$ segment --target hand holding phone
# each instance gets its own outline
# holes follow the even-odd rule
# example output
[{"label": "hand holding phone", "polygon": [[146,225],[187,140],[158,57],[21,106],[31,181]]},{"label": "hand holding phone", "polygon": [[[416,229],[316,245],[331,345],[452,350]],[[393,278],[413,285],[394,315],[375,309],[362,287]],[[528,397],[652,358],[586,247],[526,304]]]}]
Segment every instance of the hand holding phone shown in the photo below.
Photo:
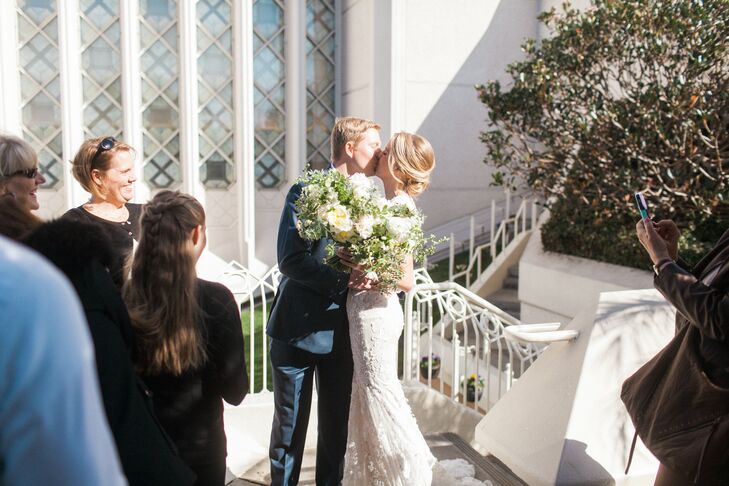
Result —
[{"label": "hand holding phone", "polygon": [[638,209],[640,213],[642,219],[650,219],[650,215],[649,215],[647,202],[644,196],[641,192],[636,192],[634,195]]}]

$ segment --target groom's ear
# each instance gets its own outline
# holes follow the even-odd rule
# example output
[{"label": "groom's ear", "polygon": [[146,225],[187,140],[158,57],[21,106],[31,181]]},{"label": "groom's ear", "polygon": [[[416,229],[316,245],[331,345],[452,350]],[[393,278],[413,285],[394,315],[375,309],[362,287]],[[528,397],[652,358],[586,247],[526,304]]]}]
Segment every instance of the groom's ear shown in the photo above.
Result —
[{"label": "groom's ear", "polygon": [[355,143],[350,141],[345,143],[344,147],[344,151],[349,158],[353,158],[354,151],[355,147]]}]

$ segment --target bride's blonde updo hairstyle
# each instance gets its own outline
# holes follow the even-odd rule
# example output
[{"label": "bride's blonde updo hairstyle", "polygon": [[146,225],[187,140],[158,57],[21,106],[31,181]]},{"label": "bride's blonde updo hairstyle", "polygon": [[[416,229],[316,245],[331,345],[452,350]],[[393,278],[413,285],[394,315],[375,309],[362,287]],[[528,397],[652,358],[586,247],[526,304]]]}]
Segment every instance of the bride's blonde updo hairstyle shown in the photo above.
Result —
[{"label": "bride's blonde updo hairstyle", "polygon": [[435,156],[431,144],[424,138],[418,135],[400,131],[391,138],[387,161],[390,171],[403,186],[403,190],[410,196],[415,197],[422,193],[428,186],[431,173],[435,166]]}]

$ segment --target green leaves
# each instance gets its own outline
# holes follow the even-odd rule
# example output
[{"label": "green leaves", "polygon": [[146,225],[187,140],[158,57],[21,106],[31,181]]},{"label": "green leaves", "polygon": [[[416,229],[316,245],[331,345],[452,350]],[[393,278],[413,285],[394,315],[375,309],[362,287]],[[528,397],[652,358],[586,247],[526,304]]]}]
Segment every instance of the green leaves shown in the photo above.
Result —
[{"label": "green leaves", "polygon": [[[513,80],[505,86],[493,81],[476,87],[480,101],[489,109],[488,125],[480,137],[487,150],[486,163],[495,167],[493,184],[510,187],[525,183],[546,201],[572,200],[563,210],[570,212],[586,210],[592,220],[615,221],[618,227],[635,219],[631,199],[624,196],[638,190],[644,190],[656,215],[666,217],[713,214],[729,182],[726,160],[729,148],[729,0],[594,0],[592,7],[580,12],[564,3],[562,11],[550,10],[539,17],[553,35],[539,45],[531,39],[522,45],[527,59],[512,64],[506,69]],[[614,231],[604,233],[603,247],[616,244]],[[696,224],[685,222],[688,229]]]}]

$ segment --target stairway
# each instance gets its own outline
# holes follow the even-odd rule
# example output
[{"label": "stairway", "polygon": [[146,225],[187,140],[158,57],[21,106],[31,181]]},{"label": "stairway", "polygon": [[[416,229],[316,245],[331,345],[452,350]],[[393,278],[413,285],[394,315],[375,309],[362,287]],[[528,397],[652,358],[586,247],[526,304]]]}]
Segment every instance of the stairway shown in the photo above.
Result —
[{"label": "stairway", "polygon": [[510,267],[501,289],[485,297],[485,299],[514,317],[520,320],[520,303],[518,297],[518,291],[519,275],[518,264]]}]

